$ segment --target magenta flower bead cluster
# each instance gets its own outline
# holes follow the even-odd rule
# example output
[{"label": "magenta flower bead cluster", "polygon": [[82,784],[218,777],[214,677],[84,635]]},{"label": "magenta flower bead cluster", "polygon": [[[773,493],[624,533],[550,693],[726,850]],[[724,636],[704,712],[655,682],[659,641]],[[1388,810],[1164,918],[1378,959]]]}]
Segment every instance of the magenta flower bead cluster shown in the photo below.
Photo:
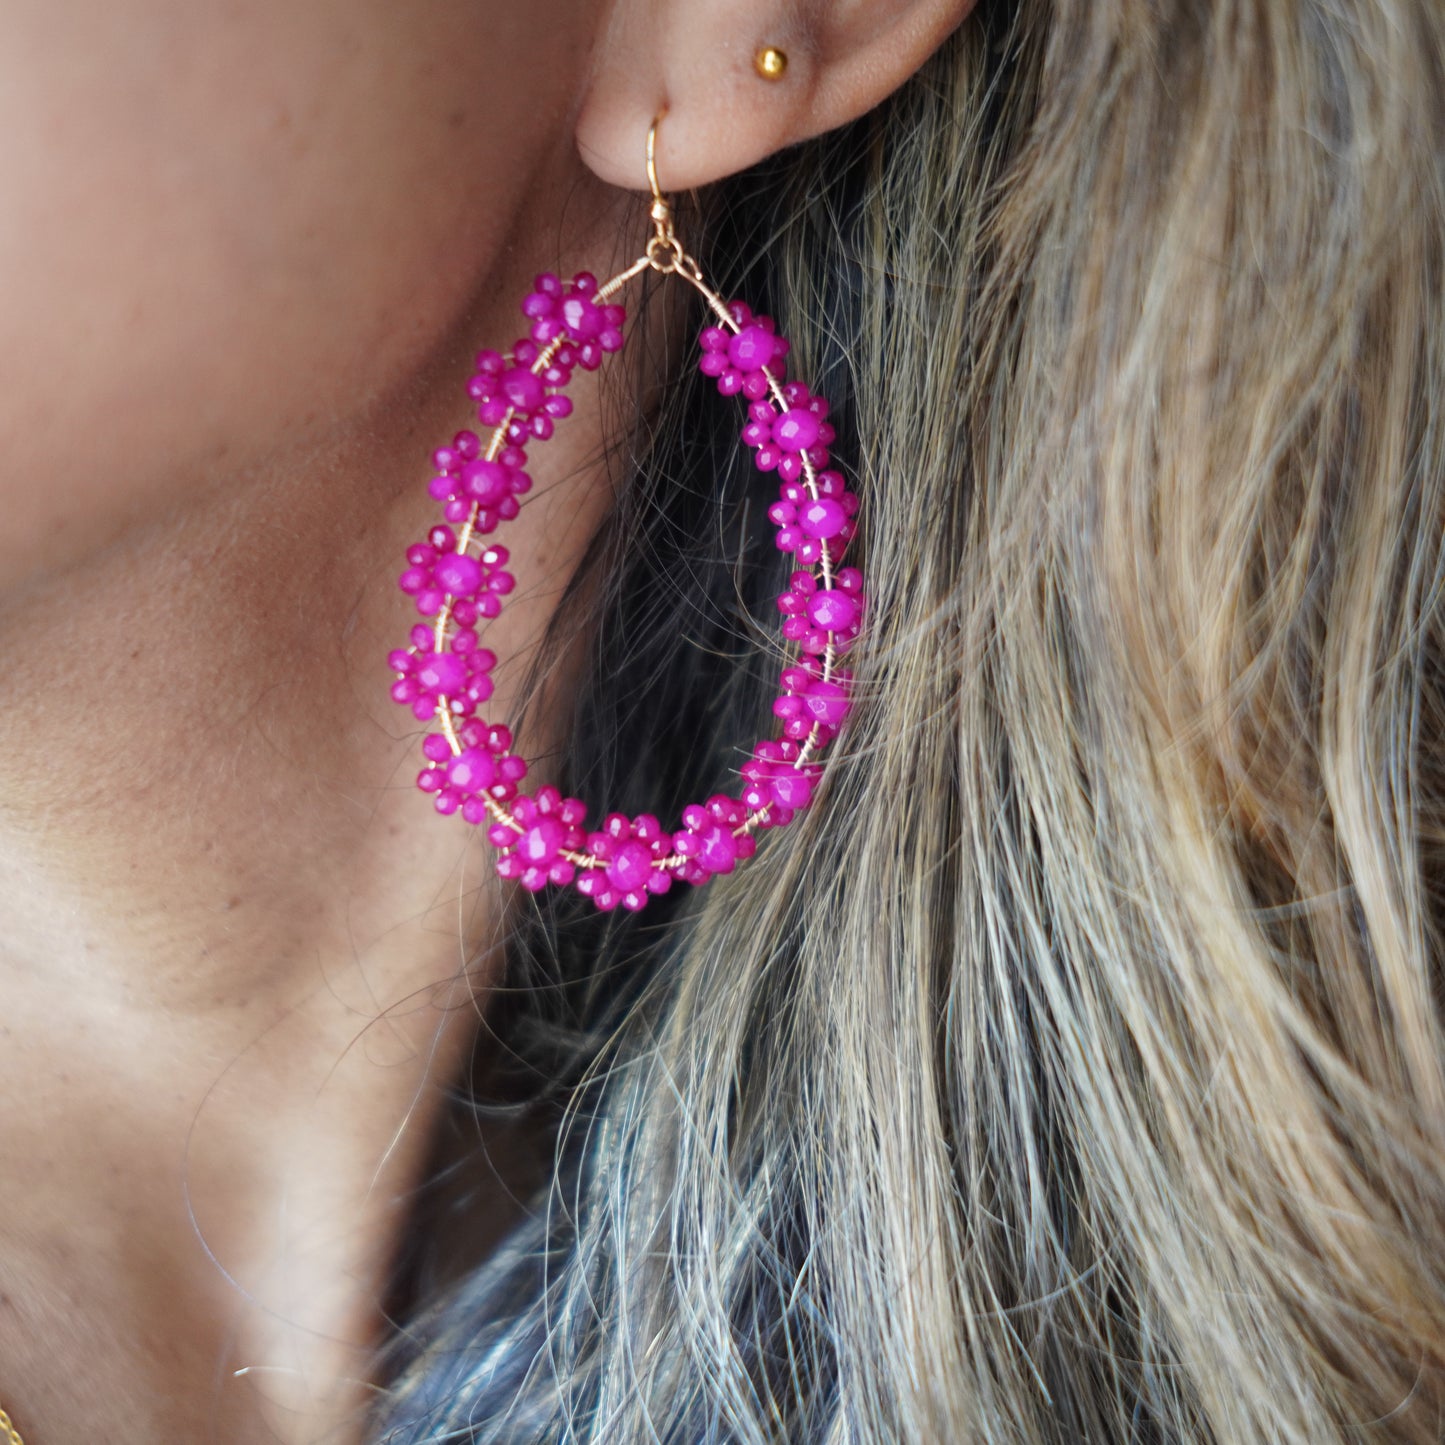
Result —
[{"label": "magenta flower bead cluster", "polygon": [[514,753],[510,730],[482,719],[497,659],[481,642],[478,626],[496,616],[515,585],[505,549],[487,538],[516,514],[530,487],[526,448],[548,438],[573,407],[564,393],[576,369],[592,370],[623,345],[624,308],[609,300],[616,281],[600,289],[594,276],[582,272],[568,281],[542,274],[521,307],[530,327],[508,353],[481,351],[467,388],[489,440],[466,430],[434,453],[430,495],[442,505],[443,521],[409,549],[399,585],[425,620],[412,627],[408,647],[391,652],[392,696],[420,721],[439,725],[424,738],[418,787],[432,796],[437,811],[482,827],[498,851],[497,872],[534,892],[550,884],[574,886],[601,909],[637,909],[678,882],[701,885],[752,855],[759,831],[786,824],[809,804],[823,772],[818,758],[848,717],[852,675],[838,661],[858,636],[866,611],[861,573],[841,562],[856,529],[857,499],[829,463],[834,434],[825,400],[784,375],[789,346],[770,320],[738,302],[725,306],[694,278],[718,316],[702,333],[700,368],[725,396],[741,396],[749,405],[741,436],[761,471],[777,473],[781,493],[769,511],[779,547],[798,564],[778,602],[784,638],[797,645],[797,660],[783,669],[775,709],[782,736],[759,742],[741,767],[738,796],[717,795],[683,809],[680,828],[669,830],[655,816],[610,814],[589,830],[586,805],[547,785],[522,793],[528,765]]}]

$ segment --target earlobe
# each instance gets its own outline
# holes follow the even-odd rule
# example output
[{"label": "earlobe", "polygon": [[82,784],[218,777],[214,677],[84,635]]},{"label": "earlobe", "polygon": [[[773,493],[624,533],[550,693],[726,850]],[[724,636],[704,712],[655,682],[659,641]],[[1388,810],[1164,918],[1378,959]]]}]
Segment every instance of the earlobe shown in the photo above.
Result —
[{"label": "earlobe", "polygon": [[582,159],[604,181],[633,190],[647,182],[640,160],[646,130],[658,114],[668,116],[658,139],[658,171],[673,192],[700,186],[744,169],[777,150],[840,126],[873,108],[914,73],[969,13],[975,0],[867,0],[784,6],[765,0],[617,0],[609,23],[600,34],[575,134]]}]

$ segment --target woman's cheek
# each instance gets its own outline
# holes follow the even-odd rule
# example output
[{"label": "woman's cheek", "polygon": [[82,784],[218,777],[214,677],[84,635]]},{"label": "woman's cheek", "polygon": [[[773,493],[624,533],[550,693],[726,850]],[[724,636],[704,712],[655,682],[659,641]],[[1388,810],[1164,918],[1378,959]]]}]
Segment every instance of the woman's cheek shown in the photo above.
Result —
[{"label": "woman's cheek", "polygon": [[0,586],[73,559],[207,486],[344,421],[434,348],[498,253],[525,192],[529,106],[547,103],[547,74],[522,62],[529,31],[506,5],[465,0],[308,0],[255,0],[234,8],[155,0],[110,7],[63,0],[0,1],[0,516]]}]

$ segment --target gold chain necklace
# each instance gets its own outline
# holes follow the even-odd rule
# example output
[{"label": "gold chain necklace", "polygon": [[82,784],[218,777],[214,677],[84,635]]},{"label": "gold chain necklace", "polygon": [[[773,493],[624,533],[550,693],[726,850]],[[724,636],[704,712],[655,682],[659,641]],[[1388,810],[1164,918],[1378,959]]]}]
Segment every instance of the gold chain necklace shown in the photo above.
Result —
[{"label": "gold chain necklace", "polygon": [[24,1445],[22,1438],[4,1409],[0,1407],[0,1445]]}]

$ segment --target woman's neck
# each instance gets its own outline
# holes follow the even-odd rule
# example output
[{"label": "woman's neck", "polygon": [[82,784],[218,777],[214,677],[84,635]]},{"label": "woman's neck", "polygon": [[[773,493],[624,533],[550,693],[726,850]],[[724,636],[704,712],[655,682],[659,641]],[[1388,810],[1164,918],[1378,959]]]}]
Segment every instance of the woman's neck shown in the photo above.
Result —
[{"label": "woman's neck", "polygon": [[[0,719],[0,1110],[0,1395],[33,1445],[77,1439],[257,1440],[259,1416],[282,1441],[343,1440],[363,1396],[385,1275],[443,1087],[455,1074],[495,968],[501,916],[487,857],[460,822],[435,818],[412,786],[417,726],[388,700],[384,658],[413,620],[391,580],[429,519],[424,457],[466,419],[461,344],[417,375],[407,397],[381,400],[322,445],[277,460],[264,476],[216,477],[182,514],[123,538],[84,566],[5,600],[0,637],[7,665]],[[522,585],[488,641],[501,658],[495,716],[504,718],[557,599],[606,503],[597,465],[595,400],[548,444],[547,473],[507,538]],[[500,286],[499,334],[521,291]]]}]

